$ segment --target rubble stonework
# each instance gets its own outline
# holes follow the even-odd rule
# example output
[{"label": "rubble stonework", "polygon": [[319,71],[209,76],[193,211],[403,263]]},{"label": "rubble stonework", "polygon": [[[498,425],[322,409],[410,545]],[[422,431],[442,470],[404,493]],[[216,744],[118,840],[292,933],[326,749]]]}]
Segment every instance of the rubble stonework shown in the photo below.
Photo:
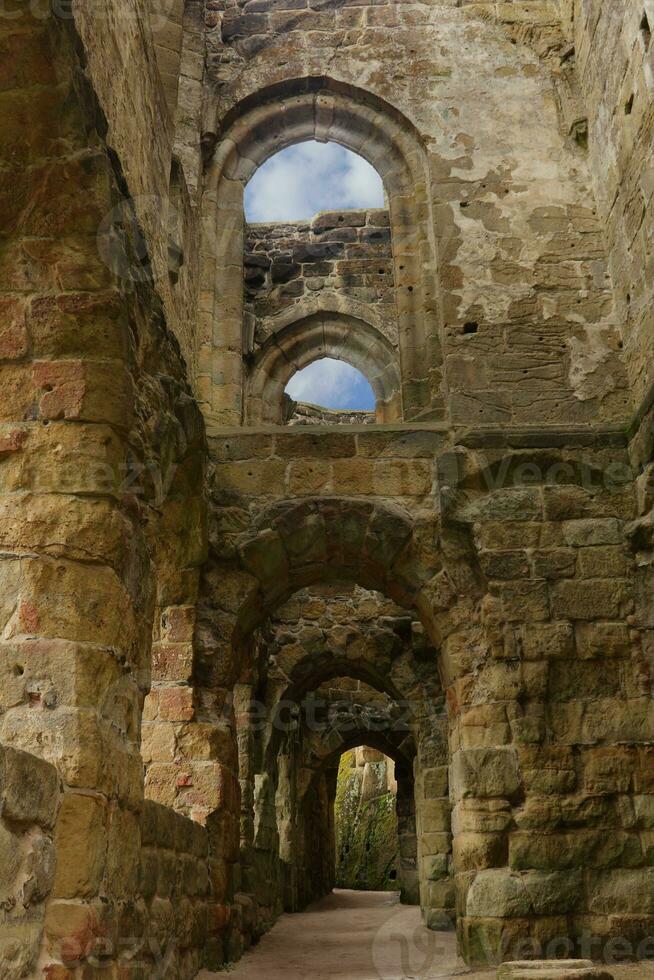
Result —
[{"label": "rubble stonework", "polygon": [[[155,972],[183,980],[233,961],[286,911],[298,911],[335,883],[333,806],[339,757],[361,745],[394,759],[396,775],[400,890],[434,930],[456,928],[460,953],[471,966],[564,955],[586,961],[589,935],[598,959],[616,937],[638,958],[654,935],[653,456],[651,376],[652,2],[573,0],[364,2],[297,0],[115,0],[104,9],[75,0],[67,12],[12,0],[0,21],[0,363],[3,397],[0,412],[0,831],[3,969],[12,977],[58,980]],[[248,178],[276,150],[311,138],[337,142],[370,160],[386,184],[383,212],[335,212],[337,226],[245,226],[242,197]],[[294,371],[323,356],[339,356],[363,370],[377,394],[375,420],[287,406],[283,389]],[[330,256],[308,253],[328,241]]]}]

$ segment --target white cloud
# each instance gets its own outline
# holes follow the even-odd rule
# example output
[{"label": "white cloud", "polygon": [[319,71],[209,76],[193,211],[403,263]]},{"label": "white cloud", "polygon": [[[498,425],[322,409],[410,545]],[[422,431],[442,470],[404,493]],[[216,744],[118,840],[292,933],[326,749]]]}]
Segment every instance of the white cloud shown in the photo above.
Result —
[{"label": "white cloud", "polygon": [[366,160],[352,153],[348,153],[349,159],[349,166],[344,177],[344,186],[347,198],[352,203],[342,206],[354,207],[377,208],[384,207],[384,191],[381,179],[377,173]]},{"label": "white cloud", "polygon": [[287,385],[286,391],[295,401],[304,401],[330,408],[370,410],[374,409],[375,401],[374,395],[368,382],[360,372],[347,363],[329,358],[325,358],[314,362],[294,375]]},{"label": "white cloud", "polygon": [[250,181],[246,189],[245,200],[246,219],[251,222],[308,220],[319,211],[363,207],[384,207],[384,194],[382,181],[373,167],[362,158],[337,144],[308,141],[281,151],[261,166]]}]

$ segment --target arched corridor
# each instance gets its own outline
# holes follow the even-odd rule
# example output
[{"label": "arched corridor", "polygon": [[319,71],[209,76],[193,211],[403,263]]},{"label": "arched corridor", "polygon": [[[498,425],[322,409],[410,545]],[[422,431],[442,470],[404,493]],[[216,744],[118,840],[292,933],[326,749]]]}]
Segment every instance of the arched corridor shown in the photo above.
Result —
[{"label": "arched corridor", "polygon": [[[633,960],[646,960],[654,947],[654,156],[654,0],[65,0],[4,0],[0,21],[0,970],[2,980],[194,980],[203,971],[377,980],[483,971],[505,960],[575,954],[610,962],[617,942]],[[247,223],[245,188],[266,163],[309,140],[356,154],[377,174],[379,195],[292,220]],[[334,890],[337,880],[369,885],[363,850],[336,827],[339,759],[352,750],[388,758],[385,781],[363,753],[350,769],[352,792],[393,812],[393,847],[378,859],[382,884],[396,885],[399,898]],[[288,394],[299,373],[329,358],[350,366],[370,385],[369,412],[329,412]]]}]

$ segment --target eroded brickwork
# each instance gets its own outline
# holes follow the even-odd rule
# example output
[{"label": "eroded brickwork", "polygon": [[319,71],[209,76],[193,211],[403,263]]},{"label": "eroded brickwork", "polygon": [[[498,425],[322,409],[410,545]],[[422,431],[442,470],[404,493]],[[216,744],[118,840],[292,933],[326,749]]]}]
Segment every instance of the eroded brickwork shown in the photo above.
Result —
[{"label": "eroded brickwork", "polygon": [[[257,3],[116,1],[103,12],[74,0],[70,17],[15,1],[1,20],[0,455],[0,697],[3,954],[13,977],[65,980],[153,971],[168,954],[168,976],[183,980],[236,959],[285,909],[296,910],[334,884],[333,803],[339,755],[362,744],[393,757],[397,771],[401,887],[432,929],[456,927],[460,952],[472,965],[510,957],[528,939],[537,955],[562,938],[578,953],[585,935],[639,944],[654,933],[653,519],[654,428],[650,398],[651,5],[537,0],[514,2]],[[335,141],[369,159],[385,183],[388,216],[342,214],[335,227],[246,230],[243,188],[260,163],[284,146],[312,138]],[[285,374],[331,352],[364,366],[378,398],[375,422],[282,426]],[[308,254],[325,243],[339,255]]]},{"label": "eroded brickwork", "polygon": [[0,889],[3,917],[3,930],[0,942],[0,955],[4,974],[8,980],[15,980],[36,974],[45,912],[45,904],[52,892],[57,874],[54,833],[61,797],[61,784],[55,768],[37,757],[4,746],[0,751],[0,833],[2,860],[2,871]]},{"label": "eroded brickwork", "polygon": [[605,221],[608,250],[615,287],[615,298],[625,344],[625,358],[635,398],[634,410],[649,396],[653,378],[650,351],[652,330],[652,281],[650,273],[652,235],[652,128],[653,124],[654,54],[651,38],[654,11],[649,0],[628,0],[620,7],[594,2],[578,3],[574,25],[574,39],[577,55],[579,85],[589,122],[589,145],[598,203]]},{"label": "eroded brickwork", "polygon": [[335,311],[348,312],[354,308],[365,309],[368,315],[376,314],[375,323],[393,346],[397,346],[397,328],[389,219],[387,212],[374,210],[319,213],[310,223],[290,225],[248,225],[245,261],[246,314],[254,317],[253,335],[256,345],[267,339],[275,324],[268,319],[291,307],[328,309],[333,302]]}]

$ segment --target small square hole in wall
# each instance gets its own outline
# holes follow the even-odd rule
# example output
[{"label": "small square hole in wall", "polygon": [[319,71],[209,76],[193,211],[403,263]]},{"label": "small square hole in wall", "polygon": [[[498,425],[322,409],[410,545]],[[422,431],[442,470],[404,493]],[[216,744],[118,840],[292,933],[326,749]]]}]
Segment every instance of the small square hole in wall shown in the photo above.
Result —
[{"label": "small square hole in wall", "polygon": [[651,29],[648,17],[646,12],[644,12],[641,20],[640,29],[646,49],[649,49],[650,44],[651,40]]},{"label": "small square hole in wall", "polygon": [[635,97],[633,93],[632,94],[627,101],[625,105],[625,115],[631,115],[633,110],[634,102]]},{"label": "small square hole in wall", "polygon": [[463,334],[468,335],[474,334],[478,332],[479,326],[478,322],[474,321],[469,321],[464,323],[463,330]]}]

